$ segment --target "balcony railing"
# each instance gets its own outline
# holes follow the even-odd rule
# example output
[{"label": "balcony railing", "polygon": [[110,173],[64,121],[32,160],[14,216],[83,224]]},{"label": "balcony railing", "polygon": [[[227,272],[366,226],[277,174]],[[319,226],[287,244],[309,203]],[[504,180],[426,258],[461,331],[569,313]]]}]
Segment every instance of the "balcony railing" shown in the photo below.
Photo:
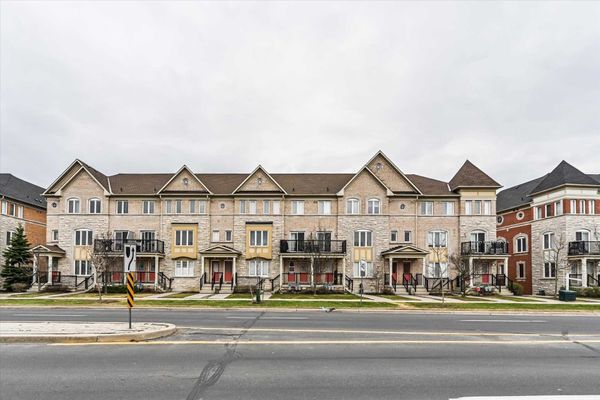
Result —
[{"label": "balcony railing", "polygon": [[164,254],[164,243],[162,240],[126,239],[94,239],[94,252],[99,253],[123,253],[125,244],[135,244],[137,253],[140,254]]},{"label": "balcony railing", "polygon": [[346,254],[346,240],[280,240],[280,253],[304,253],[327,254]]},{"label": "balcony railing", "polygon": [[600,255],[600,241],[573,241],[569,242],[568,249],[568,255]]},{"label": "balcony railing", "polygon": [[508,255],[508,243],[504,241],[471,241],[469,242],[461,242],[461,255]]}]

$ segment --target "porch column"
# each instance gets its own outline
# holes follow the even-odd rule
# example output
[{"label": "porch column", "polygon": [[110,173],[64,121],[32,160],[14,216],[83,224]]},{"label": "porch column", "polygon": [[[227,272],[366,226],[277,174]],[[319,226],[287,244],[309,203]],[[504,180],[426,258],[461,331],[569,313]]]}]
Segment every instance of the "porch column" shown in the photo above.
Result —
[{"label": "porch column", "polygon": [[201,256],[201,278],[204,275],[205,271],[205,257],[203,256]]},{"label": "porch column", "polygon": [[311,273],[311,286],[315,285],[314,284],[314,257],[311,257],[310,269]]},{"label": "porch column", "polygon": [[159,257],[157,256],[155,256],[155,261],[154,259],[155,265],[155,277],[154,284],[155,288],[158,287],[158,283],[159,265]]},{"label": "porch column", "polygon": [[389,265],[389,285],[392,286],[392,275],[393,267],[392,269],[393,261],[393,257],[390,256],[388,259]]},{"label": "porch column", "polygon": [[587,287],[587,260],[586,258],[582,258],[581,261],[582,265],[581,266],[581,273],[582,281],[581,283],[582,287]]},{"label": "porch column", "polygon": [[280,293],[282,289],[283,273],[283,257],[281,254],[279,257],[279,277],[280,275],[279,283],[279,287]]},{"label": "porch column", "polygon": [[233,257],[232,258],[232,276],[233,286],[235,287],[237,283],[236,280],[236,261],[237,257],[235,256]]},{"label": "porch column", "polygon": [[470,279],[469,286],[473,286],[474,279],[473,272],[474,274],[473,267],[473,258],[471,257],[469,257],[469,271]]},{"label": "porch column", "polygon": [[53,256],[49,255],[51,256],[48,256],[48,284],[51,285],[52,283],[52,276],[53,260]]},{"label": "porch column", "polygon": [[343,260],[342,264],[342,272],[343,276],[342,279],[342,283],[343,287],[345,287],[346,269],[346,257],[345,257],[341,260]]},{"label": "porch column", "polygon": [[38,259],[39,255],[36,253],[34,253],[33,258],[33,269],[34,279],[32,279],[32,286],[35,282],[35,279],[39,279],[37,272],[38,270]]}]

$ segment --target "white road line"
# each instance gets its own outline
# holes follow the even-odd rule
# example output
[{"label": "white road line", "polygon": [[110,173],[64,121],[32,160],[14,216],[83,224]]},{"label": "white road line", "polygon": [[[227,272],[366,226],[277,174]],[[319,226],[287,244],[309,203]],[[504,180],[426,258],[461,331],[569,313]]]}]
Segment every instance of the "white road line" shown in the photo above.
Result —
[{"label": "white road line", "polygon": [[466,397],[461,397],[448,400],[600,400],[600,395],[538,395],[534,395],[530,396],[488,396]]},{"label": "white road line", "polygon": [[284,320],[305,320],[309,318],[307,317],[262,317],[261,320],[265,319]]},{"label": "white road line", "polygon": [[43,313],[35,314],[28,314],[22,313],[24,314],[12,314],[12,316],[21,317],[30,317],[28,316],[37,317],[80,317],[89,316],[86,314],[41,314]]},{"label": "white road line", "polygon": [[513,322],[520,323],[547,323],[547,321],[541,320],[510,320],[506,319],[502,320],[479,319],[478,319],[471,319],[467,320],[460,320],[460,322],[494,322],[513,323]]}]

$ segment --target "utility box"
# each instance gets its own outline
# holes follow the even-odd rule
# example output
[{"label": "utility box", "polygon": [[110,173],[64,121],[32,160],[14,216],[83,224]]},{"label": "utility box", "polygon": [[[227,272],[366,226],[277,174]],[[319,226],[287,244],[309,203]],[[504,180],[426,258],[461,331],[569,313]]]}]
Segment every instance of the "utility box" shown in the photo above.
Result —
[{"label": "utility box", "polygon": [[575,301],[576,299],[576,293],[575,291],[565,290],[559,290],[559,300],[562,301]]}]

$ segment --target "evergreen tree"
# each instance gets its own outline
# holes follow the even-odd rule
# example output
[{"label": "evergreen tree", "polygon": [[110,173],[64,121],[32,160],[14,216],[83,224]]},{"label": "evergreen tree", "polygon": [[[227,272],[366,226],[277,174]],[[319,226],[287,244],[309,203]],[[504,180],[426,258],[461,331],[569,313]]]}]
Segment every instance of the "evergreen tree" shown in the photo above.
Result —
[{"label": "evergreen tree", "polygon": [[4,265],[0,274],[4,279],[4,288],[9,291],[13,289],[12,285],[16,283],[30,283],[32,272],[32,267],[30,264],[32,259],[32,255],[30,251],[31,246],[24,231],[23,225],[19,225],[11,239],[10,245],[4,250],[3,254],[5,261]]}]

